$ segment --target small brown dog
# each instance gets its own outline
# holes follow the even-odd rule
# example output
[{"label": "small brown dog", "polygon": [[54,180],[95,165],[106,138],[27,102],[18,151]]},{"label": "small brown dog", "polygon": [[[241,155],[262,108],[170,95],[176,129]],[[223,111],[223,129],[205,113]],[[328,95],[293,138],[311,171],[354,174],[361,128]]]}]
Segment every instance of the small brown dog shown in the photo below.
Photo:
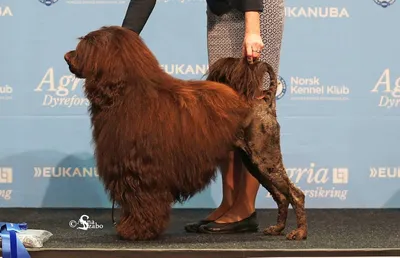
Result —
[{"label": "small brown dog", "polygon": [[94,31],[81,38],[75,50],[66,53],[64,57],[72,73],[85,80],[84,91],[90,103],[89,111],[91,120],[96,161],[99,175],[111,199],[116,201],[121,208],[121,218],[117,228],[118,233],[123,239],[146,240],[157,238],[168,225],[172,203],[184,201],[203,190],[214,179],[217,166],[228,157],[229,151],[239,148],[250,171],[271,193],[279,208],[278,224],[265,230],[266,234],[279,235],[285,227],[289,202],[294,206],[299,227],[287,235],[288,239],[305,239],[307,235],[303,193],[290,182],[283,167],[279,144],[279,128],[275,114],[276,76],[272,86],[263,99],[252,100],[263,93],[256,90],[261,85],[263,73],[272,72],[271,67],[264,63],[250,65],[235,59],[223,59],[211,67],[207,81],[185,81],[174,78],[162,70],[155,57],[136,33],[118,26],[110,26]]}]

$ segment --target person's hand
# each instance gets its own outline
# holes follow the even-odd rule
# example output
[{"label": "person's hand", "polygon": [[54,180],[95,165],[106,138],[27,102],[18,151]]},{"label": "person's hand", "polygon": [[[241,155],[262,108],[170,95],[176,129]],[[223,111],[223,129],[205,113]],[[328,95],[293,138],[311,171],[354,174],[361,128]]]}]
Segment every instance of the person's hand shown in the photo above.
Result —
[{"label": "person's hand", "polygon": [[249,63],[253,63],[256,59],[260,58],[261,52],[264,47],[260,34],[254,33],[245,33],[243,45],[243,52],[244,56],[246,56]]}]

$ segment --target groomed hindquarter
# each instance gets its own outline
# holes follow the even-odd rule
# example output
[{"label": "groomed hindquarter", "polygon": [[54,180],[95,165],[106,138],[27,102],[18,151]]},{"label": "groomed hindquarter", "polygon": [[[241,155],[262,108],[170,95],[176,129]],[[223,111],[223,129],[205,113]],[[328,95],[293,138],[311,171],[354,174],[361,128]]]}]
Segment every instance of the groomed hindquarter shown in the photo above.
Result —
[{"label": "groomed hindquarter", "polygon": [[280,235],[286,227],[289,203],[293,206],[296,214],[297,225],[296,229],[287,234],[287,239],[292,240],[302,240],[307,238],[307,224],[305,208],[305,197],[303,192],[293,184],[287,175],[283,161],[280,139],[280,125],[277,119],[273,106],[264,99],[253,100],[252,111],[246,121],[246,125],[241,132],[236,145],[245,165],[249,171],[270,193],[272,197],[278,206],[278,213],[277,224],[269,227],[264,230],[264,234],[269,235]]}]

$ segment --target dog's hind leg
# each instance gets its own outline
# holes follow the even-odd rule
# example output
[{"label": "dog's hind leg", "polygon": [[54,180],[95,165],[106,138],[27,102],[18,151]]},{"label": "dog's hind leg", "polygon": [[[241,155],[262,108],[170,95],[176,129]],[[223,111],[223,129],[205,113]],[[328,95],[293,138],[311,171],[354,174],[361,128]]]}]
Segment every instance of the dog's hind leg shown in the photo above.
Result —
[{"label": "dog's hind leg", "polygon": [[264,187],[271,193],[278,206],[278,214],[277,225],[271,226],[262,231],[267,235],[279,235],[285,229],[288,212],[288,204],[291,204],[295,211],[297,223],[297,228],[285,236],[288,240],[302,240],[307,238],[307,225],[305,207],[304,205],[305,201],[304,193],[294,185],[286,175],[285,169],[273,168],[266,168],[262,169],[263,166],[252,159],[252,155],[248,152],[242,149],[240,149],[243,161],[243,162],[249,171],[260,183]]},{"label": "dog's hind leg", "polygon": [[275,225],[270,226],[263,230],[264,235],[279,235],[283,233],[281,232],[285,229],[288,215],[289,201],[284,194],[281,193],[274,185],[270,184],[265,184],[263,185],[267,185],[267,189],[270,193],[275,202],[277,203],[278,209],[277,224]]},{"label": "dog's hind leg", "polygon": [[252,120],[244,130],[236,145],[240,149],[243,161],[249,171],[271,194],[277,203],[279,211],[278,214],[278,224],[268,228],[263,233],[276,235],[281,233],[286,225],[288,210],[288,203],[290,203],[295,210],[297,222],[297,229],[291,232],[287,235],[287,239],[296,240],[307,239],[307,226],[305,209],[304,205],[305,199],[304,193],[291,182],[287,175],[283,164],[280,146],[280,126],[275,117],[269,113],[265,113],[261,115],[254,113]]},{"label": "dog's hind leg", "polygon": [[285,229],[288,215],[289,201],[287,197],[279,191],[277,187],[272,184],[270,179],[262,173],[260,173],[257,167],[252,162],[248,153],[242,150],[240,150],[243,162],[248,170],[260,183],[271,195],[273,199],[276,203],[278,207],[277,224],[268,227],[263,230],[264,235],[281,235],[283,230]]},{"label": "dog's hind leg", "polygon": [[141,190],[131,191],[122,194],[122,198],[118,202],[120,203],[121,211],[121,216],[120,221],[117,226],[117,230],[118,234],[122,239],[135,241],[142,240],[152,240],[158,238],[164,231],[168,225],[170,217],[171,203],[171,194],[158,192],[154,189],[153,191],[145,191]]},{"label": "dog's hind leg", "polygon": [[[292,240],[302,240],[307,238],[307,225],[305,207],[305,197],[304,193],[291,182],[287,175],[285,170],[283,166],[276,168],[270,168],[266,169],[264,173],[267,174],[268,181],[272,183],[276,190],[278,190],[280,194],[284,195],[290,203],[294,209],[296,216],[297,224],[297,228],[286,235],[286,238]],[[268,234],[268,228],[264,233]],[[286,208],[286,217],[288,211]]]}]

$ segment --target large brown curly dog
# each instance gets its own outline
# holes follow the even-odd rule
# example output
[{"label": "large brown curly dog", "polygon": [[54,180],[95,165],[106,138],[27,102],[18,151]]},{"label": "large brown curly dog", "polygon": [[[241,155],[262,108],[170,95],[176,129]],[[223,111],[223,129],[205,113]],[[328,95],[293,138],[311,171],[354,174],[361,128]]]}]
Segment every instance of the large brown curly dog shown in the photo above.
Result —
[{"label": "large brown curly dog", "polygon": [[241,59],[222,59],[211,68],[206,81],[187,81],[176,79],[163,71],[155,57],[136,33],[118,26],[109,26],[92,32],[81,38],[75,50],[66,53],[64,57],[72,73],[85,80],[84,91],[91,104],[89,110],[91,118],[95,154],[99,175],[109,196],[121,207],[121,218],[116,230],[121,238],[133,240],[151,240],[162,234],[169,222],[171,207],[176,202],[182,202],[203,190],[214,179],[217,166],[228,157],[228,153],[235,148],[240,148],[247,167],[266,189],[270,191],[279,208],[278,224],[264,230],[265,234],[278,235],[285,229],[289,203],[294,207],[299,227],[287,235],[288,239],[306,239],[307,231],[303,193],[292,184],[285,173],[280,152],[279,127],[275,114],[276,77],[271,77],[273,84],[263,99],[253,98],[265,93],[256,91],[267,71],[273,76],[271,67],[264,63],[249,64]]}]

